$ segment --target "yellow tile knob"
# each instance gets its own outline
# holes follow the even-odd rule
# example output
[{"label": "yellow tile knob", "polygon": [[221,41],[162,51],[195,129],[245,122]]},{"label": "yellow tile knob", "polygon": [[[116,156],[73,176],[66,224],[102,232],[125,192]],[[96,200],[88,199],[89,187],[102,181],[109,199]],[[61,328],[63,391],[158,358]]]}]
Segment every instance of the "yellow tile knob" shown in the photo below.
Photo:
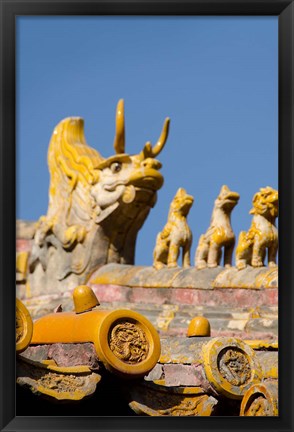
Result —
[{"label": "yellow tile knob", "polygon": [[136,378],[141,377],[148,373],[156,364],[160,356],[160,339],[156,330],[150,322],[142,315],[134,311],[121,309],[112,311],[103,310],[96,308],[84,313],[66,312],[52,313],[42,317],[35,321],[31,344],[76,343],[92,342],[99,358],[107,369],[125,378]]},{"label": "yellow tile knob", "polygon": [[210,324],[207,318],[201,316],[197,316],[192,319],[188,327],[187,334],[188,337],[199,336],[210,336],[211,333]]},{"label": "yellow tile knob", "polygon": [[73,292],[73,298],[75,310],[76,313],[82,313],[88,311],[92,309],[100,304],[94,292],[89,286],[85,285],[81,285],[77,287],[76,287]]}]

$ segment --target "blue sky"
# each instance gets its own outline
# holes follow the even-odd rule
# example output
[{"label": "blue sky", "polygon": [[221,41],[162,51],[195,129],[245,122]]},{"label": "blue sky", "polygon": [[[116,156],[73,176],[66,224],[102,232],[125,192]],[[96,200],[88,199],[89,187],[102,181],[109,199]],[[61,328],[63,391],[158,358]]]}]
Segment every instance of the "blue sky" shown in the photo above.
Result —
[{"label": "blue sky", "polygon": [[165,117],[171,117],[169,138],[164,149],[158,158],[163,164],[164,185],[158,194],[158,201],[140,232],[137,241],[136,264],[151,265],[156,236],[165,224],[170,203],[178,188],[183,187],[194,196],[194,204],[187,219],[193,232],[192,263],[199,237],[208,227],[214,202],[222,185],[226,184],[241,195],[239,203],[232,213],[232,225],[237,238],[241,230],[248,230],[251,220],[250,211],[253,194],[265,186],[278,187],[278,17],[27,17],[17,17],[17,52],[16,63],[17,95],[16,108],[17,162],[17,218],[34,221],[47,212],[49,180],[47,161],[48,144],[55,125],[66,116],[82,116],[85,121],[85,134],[88,144],[106,157],[114,154],[113,145],[116,104],[121,97],[125,100],[126,137],[126,151],[131,154],[139,153],[146,141],[157,142]]}]

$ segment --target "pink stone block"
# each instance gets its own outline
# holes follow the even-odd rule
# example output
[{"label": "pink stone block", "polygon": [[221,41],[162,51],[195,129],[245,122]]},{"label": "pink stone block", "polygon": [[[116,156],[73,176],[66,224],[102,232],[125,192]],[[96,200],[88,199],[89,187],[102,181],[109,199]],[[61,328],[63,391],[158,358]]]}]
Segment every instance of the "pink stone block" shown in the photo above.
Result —
[{"label": "pink stone block", "polygon": [[181,289],[174,289],[173,287],[171,294],[172,304],[185,304],[189,305],[194,304],[199,304],[199,299],[200,291],[202,290],[196,290],[187,288]]},{"label": "pink stone block", "polygon": [[142,288],[136,287],[138,288],[130,288],[130,294],[129,301],[135,303],[148,303],[160,305],[163,304],[170,304],[170,291],[169,289],[161,288]]},{"label": "pink stone block", "polygon": [[193,366],[180,364],[165,364],[163,367],[165,378],[165,386],[195,386],[197,387],[202,385],[202,381],[199,376],[196,370]]},{"label": "pink stone block", "polygon": [[91,285],[91,287],[95,293],[97,297],[100,302],[127,302],[128,300],[128,296],[130,288],[126,287],[119,286],[113,285]]},{"label": "pink stone block", "polygon": [[114,285],[97,285],[91,285],[100,301],[105,302],[124,301],[136,304],[153,304],[160,305],[164,304],[189,305],[239,307],[253,307],[265,305],[270,306],[276,306],[278,303],[278,288],[273,288],[261,289],[225,288],[210,290],[206,290],[187,288],[152,288],[130,287]]},{"label": "pink stone block", "polygon": [[94,369],[99,369],[97,355],[94,347],[92,343],[85,343],[67,344],[57,343],[49,346],[48,351],[48,358],[54,360],[58,366],[65,366],[63,367],[76,366],[86,365]]}]

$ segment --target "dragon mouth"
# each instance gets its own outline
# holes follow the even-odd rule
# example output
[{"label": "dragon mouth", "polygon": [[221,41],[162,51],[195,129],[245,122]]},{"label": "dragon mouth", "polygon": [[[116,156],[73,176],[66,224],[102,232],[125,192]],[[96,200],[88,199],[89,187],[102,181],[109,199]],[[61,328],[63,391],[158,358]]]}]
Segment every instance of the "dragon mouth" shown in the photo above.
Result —
[{"label": "dragon mouth", "polygon": [[187,215],[192,205],[193,205],[194,199],[192,196],[188,196],[190,197],[186,197],[182,206],[181,205],[181,210],[184,215]]},{"label": "dragon mouth", "polygon": [[191,196],[187,196],[185,199],[185,205],[187,205],[191,206],[193,204],[194,200],[195,199]]},{"label": "dragon mouth", "polygon": [[279,204],[278,198],[274,197],[276,198],[274,198],[270,201],[271,205],[278,207],[278,202]]},{"label": "dragon mouth", "polygon": [[225,198],[224,203],[227,204],[228,203],[237,204],[238,200],[239,199],[228,199],[230,198],[226,199]]},{"label": "dragon mouth", "polygon": [[223,204],[227,205],[236,205],[238,203],[240,196],[239,194],[235,192],[232,192],[228,194],[223,198]]},{"label": "dragon mouth", "polygon": [[240,195],[239,194],[235,192],[230,192],[232,193],[227,194],[225,198],[226,199],[232,200],[234,201],[238,201],[240,197]]},{"label": "dragon mouth", "polygon": [[133,174],[130,178],[128,182],[128,185],[132,185],[138,188],[143,189],[147,189],[155,191],[161,188],[163,184],[163,177],[157,170],[150,168],[147,170],[142,170],[144,171],[139,170]]},{"label": "dragon mouth", "polygon": [[272,206],[270,210],[270,212],[273,217],[277,217],[279,212],[278,202],[278,198],[277,200],[275,200],[271,202]]},{"label": "dragon mouth", "polygon": [[239,199],[239,196],[230,196],[222,201],[221,207],[228,210],[232,210],[238,203]]}]

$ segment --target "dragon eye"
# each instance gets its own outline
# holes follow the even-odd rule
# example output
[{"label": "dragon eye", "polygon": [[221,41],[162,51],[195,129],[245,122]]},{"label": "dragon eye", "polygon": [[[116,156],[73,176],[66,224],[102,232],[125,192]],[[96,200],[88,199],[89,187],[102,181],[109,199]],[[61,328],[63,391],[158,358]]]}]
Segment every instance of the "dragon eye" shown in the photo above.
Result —
[{"label": "dragon eye", "polygon": [[111,164],[110,168],[113,173],[116,173],[120,171],[122,167],[122,164],[119,162],[115,162]]}]

